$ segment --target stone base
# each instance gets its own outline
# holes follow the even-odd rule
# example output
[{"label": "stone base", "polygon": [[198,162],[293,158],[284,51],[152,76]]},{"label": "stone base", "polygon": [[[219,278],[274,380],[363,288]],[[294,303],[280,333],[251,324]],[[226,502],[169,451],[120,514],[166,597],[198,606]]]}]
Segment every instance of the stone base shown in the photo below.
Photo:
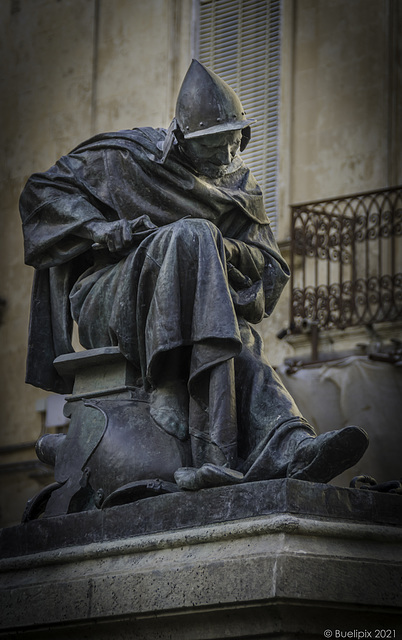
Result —
[{"label": "stone base", "polygon": [[[87,638],[191,640],[195,639],[242,638],[312,639],[325,637],[324,630],[333,631],[333,637],[359,637],[357,631],[390,630],[396,634],[377,637],[402,638],[402,497],[287,480],[264,482],[149,498],[130,505],[33,521],[21,526],[3,530],[0,537],[2,547],[0,605],[3,631],[0,636],[48,639]],[[356,632],[355,636],[336,636],[335,631]]]}]

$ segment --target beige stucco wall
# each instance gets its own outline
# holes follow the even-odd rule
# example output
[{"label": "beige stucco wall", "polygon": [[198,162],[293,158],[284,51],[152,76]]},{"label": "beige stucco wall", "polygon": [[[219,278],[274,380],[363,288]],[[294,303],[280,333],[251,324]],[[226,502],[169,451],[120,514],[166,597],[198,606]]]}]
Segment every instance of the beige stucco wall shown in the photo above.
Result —
[{"label": "beige stucco wall", "polygon": [[[280,202],[282,214],[288,204],[338,196],[400,184],[402,179],[402,155],[398,141],[402,134],[402,89],[401,46],[402,10],[397,0],[283,0],[284,25],[282,58],[283,80],[282,84]],[[285,239],[287,232],[286,215],[282,215],[279,235]]]},{"label": "beige stucco wall", "polygon": [[[23,265],[23,250],[17,201],[24,182],[32,172],[46,169],[61,155],[94,133],[142,125],[167,126],[172,115],[176,94],[191,57],[191,0],[3,0],[0,4],[0,71],[1,164],[0,182],[2,232],[0,236],[0,297],[6,298],[6,309],[0,329],[0,447],[36,440],[41,431],[41,417],[34,406],[46,394],[24,384],[24,373],[32,270]],[[282,0],[283,16],[278,239],[285,244],[288,237],[289,203],[327,197],[388,186],[402,181],[401,140],[401,70],[396,61],[397,35],[401,30],[402,11],[397,0]],[[293,353],[292,347],[276,340],[274,334],[288,324],[288,298],[286,292],[272,318],[263,323],[262,330],[268,344],[267,353],[275,365]],[[16,521],[26,498],[33,492],[25,472],[4,476],[10,488],[0,499],[4,522]],[[0,465],[35,457],[32,449],[0,455]]]},{"label": "beige stucco wall", "polygon": [[[40,428],[40,417],[35,411],[35,401],[39,393],[24,384],[24,364],[26,353],[27,327],[32,270],[24,266],[22,240],[18,210],[18,198],[25,180],[36,170],[46,169],[55,159],[69,148],[72,138],[89,135],[91,107],[93,17],[93,4],[82,0],[67,3],[43,2],[38,5],[30,2],[19,4],[19,11],[11,12],[11,8],[18,9],[18,4],[0,3],[3,51],[1,118],[4,124],[1,148],[5,151],[5,165],[1,173],[2,227],[0,259],[2,276],[1,295],[6,301],[4,323],[1,327],[1,356],[0,385],[2,396],[1,411],[1,444],[11,444],[31,440]],[[75,20],[77,12],[83,18],[79,21]]]}]

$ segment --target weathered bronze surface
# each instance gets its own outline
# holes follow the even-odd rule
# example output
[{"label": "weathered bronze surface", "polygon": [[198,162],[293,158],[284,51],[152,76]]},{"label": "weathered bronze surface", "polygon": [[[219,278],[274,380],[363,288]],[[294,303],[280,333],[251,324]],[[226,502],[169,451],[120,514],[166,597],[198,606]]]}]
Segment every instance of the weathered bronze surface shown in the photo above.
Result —
[{"label": "weathered bronze surface", "polygon": [[[35,268],[27,374],[27,382],[62,394],[72,391],[73,376],[56,370],[53,359],[72,351],[71,330],[73,319],[78,324],[80,340],[85,349],[117,346],[134,371],[143,393],[141,409],[135,397],[80,402],[66,439],[37,445],[42,458],[55,462],[57,489],[51,492],[46,515],[101,507],[116,490],[128,500],[139,497],[138,484],[161,477],[161,492],[286,477],[326,482],[362,457],[368,436],[357,426],[317,437],[264,357],[261,339],[252,326],[271,314],[289,277],[289,269],[281,256],[265,213],[261,191],[237,152],[249,142],[251,124],[233,91],[218,77],[193,60],[180,93],[175,118],[168,130],[145,128],[98,135],[74,149],[45,173],[32,175],[22,193],[20,207],[24,227],[26,262]],[[32,508],[26,519],[38,516],[38,509]]]}]

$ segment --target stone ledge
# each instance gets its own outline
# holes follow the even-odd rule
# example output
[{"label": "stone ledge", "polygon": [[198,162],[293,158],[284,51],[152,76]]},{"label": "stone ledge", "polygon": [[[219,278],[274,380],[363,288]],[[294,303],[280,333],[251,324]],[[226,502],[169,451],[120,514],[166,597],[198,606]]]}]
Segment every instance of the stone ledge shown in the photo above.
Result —
[{"label": "stone ledge", "polygon": [[[110,541],[87,543],[18,556],[0,558],[0,573],[21,569],[33,569],[47,565],[58,565],[133,554],[182,547],[184,543],[189,546],[232,541],[245,537],[285,534],[306,537],[336,539],[343,542],[348,541],[352,545],[363,540],[374,543],[379,542],[390,545],[402,545],[402,529],[398,527],[362,524],[333,520],[334,521],[295,517],[287,514],[281,514],[198,527],[172,532],[157,533],[123,538]],[[307,548],[310,543],[305,542]]]},{"label": "stone ledge", "polygon": [[104,366],[105,364],[116,363],[125,363],[126,361],[123,355],[120,351],[118,347],[103,347],[105,348],[100,348],[75,352],[61,355],[54,360],[54,365],[59,373],[65,375],[75,375],[77,371],[87,368],[89,366]]},{"label": "stone ledge", "polygon": [[0,531],[2,558],[0,562],[0,638],[34,640],[65,640],[73,638],[127,640],[199,640],[246,639],[309,640],[322,637],[325,630],[392,629],[402,638],[402,497],[284,479],[160,496],[113,508],[38,520]]},{"label": "stone ledge", "polygon": [[12,558],[80,545],[95,544],[169,531],[176,531],[214,525],[220,523],[281,514],[317,519],[396,527],[402,527],[402,496],[376,493],[371,491],[343,488],[288,479],[281,479],[242,484],[237,486],[206,489],[196,492],[182,492],[149,498],[130,504],[111,508],[36,520],[0,531],[0,558]]},{"label": "stone ledge", "polygon": [[0,577],[0,609],[2,613],[0,637],[51,640],[72,638],[172,640],[191,640],[233,638],[275,638],[283,640],[321,638],[325,629],[393,629],[402,633],[402,594],[400,588],[402,572],[402,530],[397,527],[298,517],[281,514],[183,530],[52,551],[3,561]]}]

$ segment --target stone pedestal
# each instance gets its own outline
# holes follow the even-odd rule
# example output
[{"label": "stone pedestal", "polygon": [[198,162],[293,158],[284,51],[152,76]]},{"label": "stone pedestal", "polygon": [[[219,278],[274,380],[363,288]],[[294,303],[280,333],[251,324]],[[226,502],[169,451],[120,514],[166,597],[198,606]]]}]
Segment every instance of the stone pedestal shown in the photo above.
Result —
[{"label": "stone pedestal", "polygon": [[0,591],[1,637],[51,639],[171,639],[180,640],[234,638],[312,639],[327,637],[375,637],[375,629],[383,633],[377,637],[402,638],[402,496],[347,489],[292,480],[273,480],[264,482],[203,490],[193,494],[183,492],[145,499],[129,505],[37,520],[1,532]]}]

